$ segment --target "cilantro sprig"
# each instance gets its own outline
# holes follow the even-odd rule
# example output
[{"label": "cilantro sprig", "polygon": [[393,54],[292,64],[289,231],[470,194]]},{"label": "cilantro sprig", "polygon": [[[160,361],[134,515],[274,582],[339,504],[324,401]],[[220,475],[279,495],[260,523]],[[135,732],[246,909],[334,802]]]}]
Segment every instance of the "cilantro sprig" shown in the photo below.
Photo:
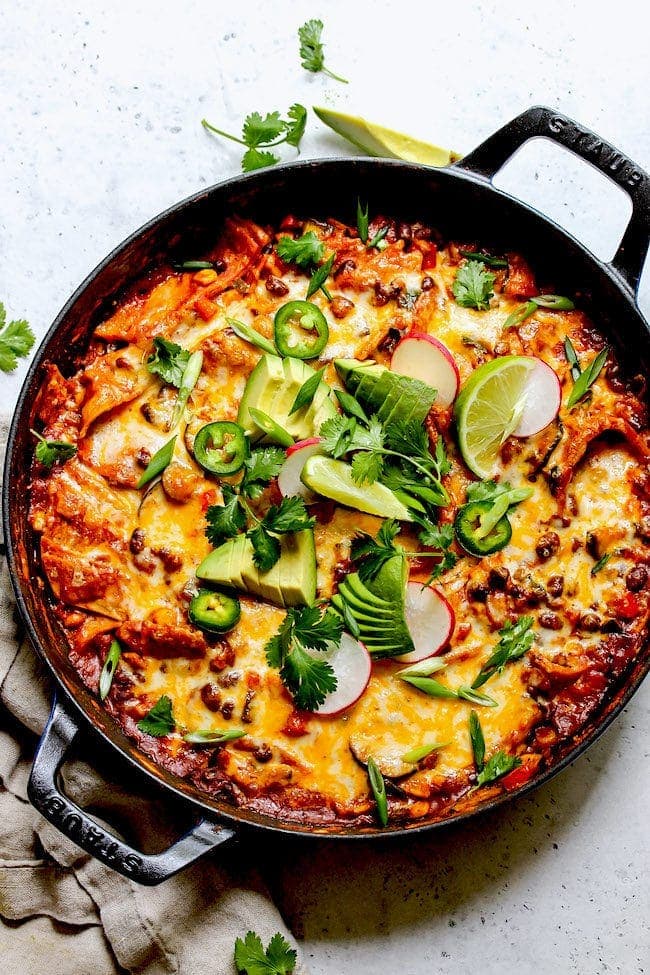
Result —
[{"label": "cilantro sprig", "polygon": [[6,321],[6,310],[4,304],[0,301],[0,369],[4,372],[12,372],[17,366],[17,360],[28,355],[35,342],[35,336],[26,320]]},{"label": "cilantro sprig", "polygon": [[265,649],[268,666],[279,669],[282,681],[291,693],[298,708],[312,711],[322,704],[328,694],[336,689],[337,683],[333,669],[326,661],[317,659],[311,651],[324,651],[333,643],[338,643],[342,635],[343,620],[329,609],[322,613],[318,607],[305,607],[298,609],[289,609],[279,631],[267,643]]},{"label": "cilantro sprig", "polygon": [[531,647],[534,641],[534,633],[531,628],[534,622],[532,616],[522,616],[514,623],[508,622],[499,632],[500,639],[493,652],[481,669],[472,684],[472,689],[477,689],[487,682],[493,675],[502,673],[507,663],[521,658]]},{"label": "cilantro sprig", "polygon": [[251,112],[244,120],[241,138],[218,128],[205,119],[201,120],[202,127],[208,131],[247,147],[242,159],[242,169],[246,172],[273,165],[279,162],[280,157],[268,150],[285,143],[298,148],[306,127],[307,111],[301,104],[295,103],[289,108],[286,119],[282,119],[278,110],[262,116],[259,112]]},{"label": "cilantro sprig", "polygon": [[322,72],[337,81],[347,84],[347,80],[333,72],[324,65],[324,48],[321,38],[324,25],[320,19],[310,19],[297,30],[300,43],[299,53],[301,60],[301,66],[306,70],[313,73]]},{"label": "cilantro sprig", "polygon": [[452,286],[452,292],[457,303],[463,307],[472,308],[480,311],[488,310],[490,299],[494,296],[493,288],[496,275],[487,270],[485,265],[482,261],[474,260],[469,260],[458,270]]},{"label": "cilantro sprig", "polygon": [[235,945],[234,960],[238,975],[291,975],[294,971],[297,959],[297,953],[289,944],[279,932],[273,935],[268,945],[265,949],[259,935],[249,930],[243,939],[237,938]]},{"label": "cilantro sprig", "polygon": [[285,235],[279,238],[276,247],[277,254],[285,263],[294,264],[304,270],[310,271],[311,275],[306,297],[308,299],[320,289],[330,301],[332,296],[324,284],[331,273],[336,255],[333,253],[325,260],[325,247],[313,231],[308,231],[300,237],[295,239]]},{"label": "cilantro sprig", "polygon": [[304,499],[297,497],[283,498],[280,504],[271,506],[261,519],[252,511],[245,498],[258,499],[267,484],[278,474],[284,459],[284,452],[277,448],[264,448],[253,452],[246,460],[244,476],[236,487],[224,482],[222,486],[223,504],[211,505],[206,512],[206,537],[215,546],[245,531],[252,544],[254,563],[260,571],[265,572],[272,568],[280,557],[280,543],[277,536],[310,528],[314,523],[314,518],[309,516],[306,509]]},{"label": "cilantro sprig", "polygon": [[162,337],[154,337],[153,342],[153,350],[147,360],[147,369],[151,374],[159,375],[163,382],[179,388],[181,384],[184,372],[190,357],[190,353],[177,344]]},{"label": "cilantro sprig", "polygon": [[72,457],[76,454],[77,450],[76,446],[66,441],[54,440],[48,440],[33,429],[30,432],[37,438],[38,442],[35,449],[35,457],[43,466],[49,469],[57,462],[64,462]]},{"label": "cilantro sprig", "polygon": [[[430,451],[427,433],[418,423],[399,421],[385,425],[375,416],[365,423],[356,416],[342,415],[325,421],[320,431],[323,449],[337,460],[350,452],[355,454],[352,463],[352,476],[357,484],[371,484],[380,479],[393,490],[399,490],[416,495],[422,487],[430,491],[426,498],[433,504],[443,506],[449,503],[449,496],[440,479],[450,470],[442,438],[438,440],[434,455]],[[386,468],[384,458],[396,458],[401,464]]]},{"label": "cilantro sprig", "polygon": [[276,245],[276,251],[281,260],[288,264],[294,263],[299,267],[306,270],[319,263],[323,260],[325,251],[324,245],[313,231],[308,231],[298,238],[293,238],[287,235],[280,236]]}]

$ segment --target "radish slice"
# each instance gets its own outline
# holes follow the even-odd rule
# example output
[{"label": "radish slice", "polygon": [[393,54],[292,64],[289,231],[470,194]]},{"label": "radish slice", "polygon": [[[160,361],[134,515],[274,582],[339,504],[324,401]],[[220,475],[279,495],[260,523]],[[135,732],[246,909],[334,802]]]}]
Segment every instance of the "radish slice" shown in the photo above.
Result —
[{"label": "radish slice", "polygon": [[525,402],[520,420],[512,435],[521,439],[538,433],[547,427],[555,418],[559,412],[561,401],[561,389],[558,377],[553,369],[540,359],[536,357],[534,368],[528,373]]},{"label": "radish slice", "polygon": [[313,654],[316,659],[329,663],[333,670],[337,681],[337,689],[327,695],[324,702],[313,712],[319,715],[333,716],[350,707],[361,697],[369,682],[371,671],[371,658],[365,646],[344,632],[338,646],[332,645],[331,649]]},{"label": "radish slice", "polygon": [[286,459],[278,475],[278,484],[280,492],[284,497],[299,496],[309,501],[314,500],[317,496],[303,484],[300,478],[305,463],[312,455],[323,452],[320,446],[321,440],[317,437],[297,442],[286,450]]},{"label": "radish slice", "polygon": [[450,604],[438,590],[432,587],[424,586],[418,582],[409,582],[406,589],[405,606],[405,618],[415,649],[409,653],[393,658],[399,662],[414,663],[441,653],[450,641],[455,625],[455,614]]},{"label": "radish slice", "polygon": [[444,344],[432,336],[425,333],[414,332],[405,337],[396,347],[391,360],[391,371],[412,378],[421,380],[437,390],[436,404],[446,408],[452,404],[457,394],[460,382],[459,372],[452,354]]}]

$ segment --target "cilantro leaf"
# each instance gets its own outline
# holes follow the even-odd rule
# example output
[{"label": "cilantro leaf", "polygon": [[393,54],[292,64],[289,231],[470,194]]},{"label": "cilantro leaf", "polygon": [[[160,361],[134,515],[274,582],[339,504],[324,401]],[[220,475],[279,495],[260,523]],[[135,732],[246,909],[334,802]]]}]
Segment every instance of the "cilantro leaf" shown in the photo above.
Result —
[{"label": "cilantro leaf", "polygon": [[177,344],[161,337],[155,337],[153,341],[153,351],[147,359],[147,368],[150,373],[159,375],[164,382],[179,388],[182,380],[184,371],[190,357],[190,353]]},{"label": "cilantro leaf", "polygon": [[18,358],[26,356],[34,345],[35,337],[29,325],[26,320],[16,320],[6,323],[6,311],[4,305],[0,301],[0,370],[11,373],[16,367]]},{"label": "cilantro leaf", "polygon": [[43,466],[49,469],[58,461],[64,462],[72,457],[76,454],[77,450],[76,446],[66,441],[59,441],[47,440],[35,431],[31,430],[38,440],[35,450],[35,457]]},{"label": "cilantro leaf", "polygon": [[241,486],[241,490],[244,495],[254,500],[260,496],[270,481],[278,475],[286,458],[285,453],[281,448],[269,446],[252,451],[250,456],[245,460],[245,471]]},{"label": "cilantro leaf", "polygon": [[285,138],[287,143],[297,149],[306,128],[307,116],[307,111],[305,107],[298,103],[294,103],[288,110],[288,120],[285,124],[286,134]]},{"label": "cilantro leaf", "polygon": [[412,421],[397,421],[386,426],[386,440],[391,449],[401,454],[423,457],[430,462],[428,434],[422,425]]},{"label": "cilantro leaf", "polygon": [[322,615],[319,607],[305,607],[292,611],[292,617],[294,634],[305,646],[317,650],[326,650],[328,643],[339,641],[342,633],[342,625],[338,616],[328,608]]},{"label": "cilantro leaf", "polygon": [[251,542],[253,547],[253,560],[256,567],[262,572],[267,572],[276,564],[280,557],[280,544],[277,538],[271,534],[260,524],[248,532],[247,535]]},{"label": "cilantro leaf", "polygon": [[366,450],[379,451],[383,449],[385,437],[383,427],[380,420],[376,417],[372,417],[367,427],[357,425],[351,440],[350,450]]},{"label": "cilantro leaf", "polygon": [[332,667],[329,663],[315,659],[299,641],[294,641],[291,652],[286,655],[285,660],[280,672],[282,680],[291,691],[297,708],[304,710],[313,710],[324,702],[326,695],[336,689],[337,683]]},{"label": "cilantro leaf", "polygon": [[246,525],[246,515],[240,504],[238,496],[231,486],[226,483],[222,484],[223,505],[212,505],[208,507],[206,514],[207,527],[205,533],[210,543],[216,546],[225,540],[238,534]]},{"label": "cilantro leaf", "polygon": [[169,696],[163,695],[144,717],[137,724],[137,729],[146,734],[156,737],[163,737],[171,733],[175,727],[175,722],[172,711],[172,703]]},{"label": "cilantro leaf", "polygon": [[262,151],[255,148],[250,148],[244,154],[242,161],[242,171],[247,172],[274,165],[279,162],[279,157],[273,153],[268,151]]},{"label": "cilantro leaf", "polygon": [[340,415],[324,422],[320,428],[319,433],[323,449],[337,460],[351,449],[350,444],[355,432],[357,423],[355,418]]},{"label": "cilantro leaf", "polygon": [[355,483],[360,485],[364,484],[371,485],[381,477],[383,469],[383,458],[381,454],[370,452],[358,452],[353,459],[351,467],[352,477]]},{"label": "cilantro leaf", "polygon": [[490,783],[510,772],[522,764],[520,759],[515,756],[509,756],[502,749],[491,757],[480,771],[477,777],[477,785],[480,786]]},{"label": "cilantro leaf", "polygon": [[500,674],[508,662],[516,660],[523,656],[532,646],[534,639],[534,633],[531,629],[534,621],[532,616],[522,616],[513,624],[509,622],[499,631],[500,640],[493,652],[481,669],[471,686],[474,690],[480,687],[495,674]]},{"label": "cilantro leaf", "polygon": [[245,144],[250,148],[255,148],[262,145],[266,145],[280,137],[285,128],[285,124],[282,120],[279,111],[268,113],[263,117],[259,112],[250,113],[244,120],[242,131],[242,137]]},{"label": "cilantro leaf", "polygon": [[276,251],[281,260],[288,264],[293,263],[302,268],[307,269],[323,260],[325,247],[323,243],[319,240],[314,231],[309,231],[298,238],[294,239],[287,235],[280,237],[276,245]]},{"label": "cilantro leaf", "polygon": [[351,557],[353,561],[363,561],[359,569],[359,577],[365,582],[374,577],[385,563],[396,554],[402,552],[401,547],[394,544],[394,540],[401,530],[398,524],[393,518],[384,521],[375,539],[364,533],[359,535],[353,540],[351,550]]},{"label": "cilantro leaf", "polygon": [[295,951],[279,932],[273,935],[265,951],[262,941],[256,933],[249,931],[243,940],[238,938],[235,944],[234,960],[238,975],[291,975],[295,968],[297,956]]},{"label": "cilantro leaf", "polygon": [[312,527],[316,520],[307,513],[304,498],[297,496],[290,496],[283,499],[279,505],[272,505],[267,512],[262,521],[263,526],[269,531],[280,534],[302,530]]},{"label": "cilantro leaf", "polygon": [[483,262],[471,260],[463,265],[457,273],[452,286],[452,291],[457,303],[463,307],[472,308],[479,310],[488,310],[490,300],[493,296],[493,287],[496,275],[487,271]]},{"label": "cilantro leaf", "polygon": [[314,710],[323,702],[327,694],[336,689],[337,681],[331,666],[325,661],[319,660],[310,651],[323,651],[333,642],[338,642],[341,638],[343,623],[338,615],[328,609],[323,615],[318,607],[305,607],[298,609],[289,609],[278,633],[268,641],[265,650],[268,665],[278,668],[284,684],[292,694],[297,707],[306,710]]},{"label": "cilantro leaf", "polygon": [[324,23],[318,19],[311,19],[299,28],[298,33],[300,48],[301,65],[305,70],[316,73],[321,71],[335,80],[348,84],[347,80],[335,74],[324,66],[324,51],[321,39]]}]

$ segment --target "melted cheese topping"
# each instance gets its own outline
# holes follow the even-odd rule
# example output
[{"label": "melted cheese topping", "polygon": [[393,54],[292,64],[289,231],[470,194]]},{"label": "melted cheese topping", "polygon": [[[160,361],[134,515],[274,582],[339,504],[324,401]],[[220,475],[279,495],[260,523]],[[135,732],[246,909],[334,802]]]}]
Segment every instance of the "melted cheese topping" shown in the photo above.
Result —
[{"label": "melted cheese topping", "polygon": [[[205,510],[222,499],[218,481],[204,474],[191,455],[192,433],[207,421],[235,418],[246,379],[261,353],[233,335],[225,319],[237,318],[270,337],[276,308],[305,294],[306,276],[278,266],[272,253],[265,270],[281,277],[287,293],[273,298],[262,275],[246,286],[213,293],[215,274],[172,276],[153,288],[147,298],[119,309],[97,333],[130,343],[112,356],[112,374],[97,359],[89,365],[83,411],[86,429],[76,458],[50,472],[44,499],[33,505],[32,521],[42,535],[42,562],[56,596],[65,604],[128,625],[164,618],[179,628],[178,654],[162,658],[137,651],[124,656],[120,667],[132,675],[142,714],[163,694],[171,696],[178,732],[170,737],[172,751],[184,749],[179,730],[244,727],[249,736],[221,750],[221,767],[249,796],[296,787],[316,794],[342,816],[365,811],[371,804],[365,767],[351,754],[350,741],[371,744],[373,755],[395,759],[422,743],[444,744],[434,760],[399,781],[411,815],[426,815],[428,803],[408,805],[408,799],[432,799],[455,782],[467,789],[473,764],[468,728],[469,710],[478,709],[489,755],[502,748],[511,753],[524,748],[530,730],[543,719],[542,705],[529,694],[526,659],[509,664],[483,688],[499,703],[482,709],[465,701],[430,698],[397,678],[398,663],[376,661],[368,688],[355,706],[335,718],[304,717],[297,736],[286,730],[297,715],[277,672],[266,665],[264,646],[283,620],[283,610],[243,596],[241,620],[225,638],[234,663],[223,665],[223,644],[208,640],[201,653],[184,652],[187,596],[197,566],[211,549],[205,535]],[[602,376],[594,388],[592,401],[569,414],[562,409],[565,432],[552,452],[553,463],[570,467],[567,492],[552,494],[546,477],[534,467],[550,448],[552,430],[515,443],[511,455],[504,454],[503,479],[534,485],[534,495],[510,513],[514,536],[505,550],[480,561],[466,556],[438,583],[456,613],[456,627],[441,680],[453,688],[470,684],[497,644],[499,626],[526,611],[535,615],[535,651],[551,658],[578,658],[603,637],[578,625],[586,613],[604,620],[617,616],[611,605],[625,593],[625,575],[638,559],[641,502],[630,486],[640,469],[638,445],[596,439],[611,428],[621,433],[616,396]],[[334,295],[353,304],[343,318],[335,319],[322,293],[312,297],[329,320],[330,340],[322,356],[324,365],[336,357],[388,359],[380,344],[390,328],[411,328],[438,336],[454,354],[463,382],[484,359],[506,352],[540,355],[556,370],[566,390],[571,386],[561,340],[568,333],[583,359],[593,355],[585,345],[581,314],[538,311],[517,332],[503,333],[503,321],[519,303],[499,292],[486,313],[458,307],[449,291],[458,266],[449,251],[440,251],[435,269],[422,270],[420,251],[405,253],[400,242],[380,253],[363,253],[357,241],[344,240],[345,247],[355,249],[358,271],[330,284]],[[165,443],[176,394],[149,374],[145,363],[156,333],[204,355],[203,371],[190,400],[193,418],[183,436],[177,437],[173,459],[161,483],[142,493],[134,488],[146,460]],[[376,533],[380,520],[338,507],[330,521],[316,526],[319,596],[331,596],[336,566],[347,558],[355,531]],[[529,607],[494,589],[484,602],[472,600],[471,585],[486,579],[491,569],[508,570],[510,579],[536,594]],[[468,476],[449,433],[445,437],[453,466],[448,485],[456,503],[462,503]],[[411,307],[379,302],[369,280],[420,295]],[[546,561],[535,553],[540,536],[549,531],[558,534],[558,550]],[[611,559],[595,576],[592,536]],[[209,709],[201,692],[210,684],[226,711]],[[271,760],[257,761],[250,751],[256,745],[271,747]],[[549,579],[562,576],[563,594],[550,599]],[[418,542],[405,528],[402,544],[413,550]],[[334,386],[340,385],[331,364],[325,378]],[[542,612],[558,617],[552,625],[543,623]],[[422,291],[425,277],[434,285]]]}]

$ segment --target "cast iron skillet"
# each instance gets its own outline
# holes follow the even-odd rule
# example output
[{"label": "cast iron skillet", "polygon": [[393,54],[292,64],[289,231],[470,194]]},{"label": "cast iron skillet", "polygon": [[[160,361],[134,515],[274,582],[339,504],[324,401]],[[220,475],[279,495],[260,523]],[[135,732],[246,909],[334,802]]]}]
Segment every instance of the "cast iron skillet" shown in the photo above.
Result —
[{"label": "cast iron skillet", "polygon": [[[51,612],[37,557],[37,543],[27,523],[33,401],[42,379],[44,361],[54,361],[68,374],[75,355],[84,349],[91,329],[109,314],[122,288],[159,262],[198,256],[216,241],[223,218],[233,212],[271,223],[289,212],[348,220],[355,211],[357,196],[368,200],[371,212],[389,213],[406,220],[421,219],[448,236],[519,251],[529,259],[541,280],[552,281],[557,292],[581,293],[581,307],[591,305],[594,318],[635,374],[650,350],[650,328],[636,305],[636,292],[650,237],[650,178],[617,150],[560,113],[537,107],[524,112],[454,166],[440,170],[388,160],[346,158],[299,162],[231,179],[177,204],[133,234],[95,269],[62,309],[35,357],[22,389],[8,439],[3,495],[3,521],[10,571],[19,610],[32,643],[58,682],[57,697],[35,757],[29,788],[30,800],[42,814],[82,848],[117,871],[142,884],[157,884],[251,825],[277,833],[306,836],[359,837],[413,834],[497,806],[510,796],[505,794],[483,804],[472,798],[460,801],[447,819],[384,829],[301,825],[277,820],[215,801],[185,781],[160,768],[138,750],[85,687],[67,657],[66,642]],[[550,138],[597,167],[626,191],[633,204],[632,216],[612,264],[603,264],[557,225],[492,186],[493,176],[523,143],[534,137]],[[66,797],[59,784],[59,770],[77,735],[87,736],[92,728],[118,753],[200,814],[198,824],[166,851],[152,856],[133,850]],[[555,774],[598,737],[629,700],[650,667],[647,645],[618,689],[587,728],[555,756],[554,764],[513,794],[523,794]]]}]

